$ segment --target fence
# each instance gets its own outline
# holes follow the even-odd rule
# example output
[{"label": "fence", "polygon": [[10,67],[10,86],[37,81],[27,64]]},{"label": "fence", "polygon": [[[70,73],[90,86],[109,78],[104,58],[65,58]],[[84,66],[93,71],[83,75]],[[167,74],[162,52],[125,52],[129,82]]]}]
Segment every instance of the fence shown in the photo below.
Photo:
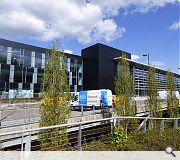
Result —
[{"label": "fence", "polygon": [[[38,123],[40,119],[39,108],[39,104],[41,103],[37,103],[33,102],[34,103],[28,103],[20,105],[21,104],[11,104],[7,107],[4,107],[4,109],[0,109],[0,127],[9,127],[17,125],[24,125],[34,123]],[[107,112],[107,110],[112,112],[112,108],[97,109],[94,107],[89,108],[89,109],[82,107],[81,107],[77,109],[73,109],[71,113],[68,116],[68,118],[73,118],[78,117],[95,114],[100,114],[106,112]]]},{"label": "fence", "polygon": [[[38,150],[42,149],[38,141],[38,136],[43,136],[47,137],[51,139],[53,135],[56,135],[55,139],[58,139],[58,136],[61,135],[61,128],[67,127],[67,131],[69,134],[69,141],[71,141],[69,145],[70,145],[74,146],[75,150],[77,150],[81,151],[82,149],[82,144],[87,142],[91,140],[93,136],[95,138],[101,137],[102,134],[110,133],[115,125],[120,124],[125,120],[136,119],[140,123],[137,123],[138,127],[142,132],[146,132],[148,128],[148,123],[146,123],[150,120],[154,120],[158,122],[161,130],[162,130],[163,132],[167,125],[173,129],[174,130],[176,130],[179,126],[180,128],[178,121],[180,118],[161,118],[141,117],[112,117],[114,118],[110,118],[95,120],[76,123],[64,124],[52,126],[38,128],[32,129],[27,129],[19,131],[12,132],[0,133],[2,148],[5,148],[11,145],[11,146],[16,145],[16,148],[13,150],[26,151],[34,150]],[[52,148],[48,147],[43,150],[52,150],[50,149]],[[47,131],[47,129],[49,133],[43,133],[43,131]],[[14,135],[16,138],[11,139]],[[19,149],[18,147],[17,145],[19,145]]]},{"label": "fence", "polygon": [[[40,119],[39,111],[39,107],[41,102],[33,102],[27,101],[29,102],[23,102],[22,100],[22,103],[16,103],[12,104],[8,103],[0,103],[0,127],[8,127],[18,125],[23,125],[33,123],[38,123]],[[100,108],[98,109],[92,106],[91,108],[87,108],[80,106],[82,107],[75,107],[75,109],[72,108],[72,112],[67,116],[70,118],[79,117],[88,115],[97,114],[102,114],[105,112],[110,111],[111,113],[113,112],[113,108]],[[144,99],[140,98],[136,98],[136,107],[137,113],[140,113],[145,114],[145,112],[146,112]],[[166,107],[164,103],[162,108],[164,108]]]}]

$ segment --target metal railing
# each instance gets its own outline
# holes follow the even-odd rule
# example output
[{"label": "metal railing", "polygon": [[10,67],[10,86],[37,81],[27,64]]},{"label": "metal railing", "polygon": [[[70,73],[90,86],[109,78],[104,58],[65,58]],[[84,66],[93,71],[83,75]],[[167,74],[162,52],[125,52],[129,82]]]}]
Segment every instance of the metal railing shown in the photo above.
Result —
[{"label": "metal railing", "polygon": [[[23,103],[5,104],[1,103],[0,106],[0,128],[5,127],[9,127],[17,125],[23,125],[35,123],[38,123],[40,119],[39,108],[41,102],[27,102],[25,103],[21,102]],[[85,107],[80,106],[82,107],[75,107],[68,116],[68,118],[72,118],[85,116],[98,114],[102,114],[108,110],[109,112],[113,113],[113,107],[111,108],[98,108],[98,109],[94,107],[93,106],[88,108],[88,109]],[[136,106],[137,114],[139,113],[144,114],[146,113],[145,104],[144,100],[138,99],[135,104]],[[162,107],[163,108],[165,109],[166,104],[163,104]]]},{"label": "metal railing", "polygon": [[[38,123],[40,119],[39,106],[35,107],[34,106],[24,107],[23,104],[21,108],[14,107],[14,110],[13,107],[9,109],[1,109],[0,112],[0,128],[4,127],[8,127],[20,125],[25,125],[34,123]],[[93,107],[86,109],[83,107],[79,107],[78,109],[72,110],[70,114],[69,113],[68,118],[72,118],[85,116],[90,115],[101,114],[108,111],[112,112],[112,108],[97,109],[94,107]],[[33,104],[35,104],[34,102]]]},{"label": "metal railing", "polygon": [[[82,150],[82,144],[90,140],[93,136],[97,139],[97,136],[102,136],[99,134],[104,134],[108,132],[110,133],[114,126],[121,123],[124,120],[136,119],[140,121],[137,125],[139,129],[143,132],[146,132],[148,128],[148,123],[146,123],[150,120],[155,120],[159,123],[159,127],[163,132],[166,127],[164,127],[168,124],[173,130],[175,130],[179,127],[180,127],[178,122],[180,118],[162,118],[142,117],[112,117],[114,118],[109,118],[94,120],[75,123],[64,124],[52,126],[37,128],[31,129],[27,129],[16,131],[11,132],[1,133],[0,134],[1,147],[4,148],[15,145],[19,145],[20,147],[15,149],[15,150],[24,151],[36,150],[34,148],[38,150],[42,149],[41,148],[40,144],[38,142],[38,137],[40,132],[47,130],[49,131],[53,129],[58,129],[61,130],[61,128],[66,127],[67,127],[67,131],[71,137],[70,140],[74,140],[73,144],[76,145],[77,143],[76,149],[78,150]],[[53,131],[53,132],[49,133],[50,136],[53,135],[54,130]],[[45,149],[50,150],[50,147]],[[47,134],[46,132],[42,135]],[[86,136],[86,139],[83,138]],[[171,123],[170,125],[167,123]],[[59,130],[58,133],[59,135]]]}]

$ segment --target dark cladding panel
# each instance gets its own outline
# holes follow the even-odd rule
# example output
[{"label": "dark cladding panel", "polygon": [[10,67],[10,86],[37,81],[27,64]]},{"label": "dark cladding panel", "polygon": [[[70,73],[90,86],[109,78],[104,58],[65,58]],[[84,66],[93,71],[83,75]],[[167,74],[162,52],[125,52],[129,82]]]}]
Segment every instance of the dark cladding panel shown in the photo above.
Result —
[{"label": "dark cladding panel", "polygon": [[87,90],[98,89],[99,87],[99,69],[98,65],[99,67],[98,60],[98,45],[94,45],[92,46],[82,50],[83,66],[83,90]]},{"label": "dark cladding panel", "polygon": [[[114,59],[114,58],[123,56],[122,55],[123,51],[101,44],[99,44],[99,88],[102,89],[111,89],[114,93],[114,78],[116,74],[116,65]],[[131,58],[131,54],[127,53],[126,54],[127,58]]]},{"label": "dark cladding panel", "polygon": [[[101,89],[111,89],[114,93],[114,78],[115,74],[116,66],[114,59],[114,58],[119,57],[122,55],[122,51],[105,45],[99,43],[97,44],[87,48],[82,51],[83,63],[83,88],[84,90]],[[130,58],[131,56],[128,52],[127,54],[127,58]]]}]

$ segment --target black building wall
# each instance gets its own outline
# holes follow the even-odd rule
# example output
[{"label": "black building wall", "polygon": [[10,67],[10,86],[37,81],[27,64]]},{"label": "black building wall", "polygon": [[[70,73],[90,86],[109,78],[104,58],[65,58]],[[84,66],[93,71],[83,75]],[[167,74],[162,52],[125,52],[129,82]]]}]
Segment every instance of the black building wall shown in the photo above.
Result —
[{"label": "black building wall", "polygon": [[[86,48],[82,50],[83,66],[83,88],[84,90],[101,89],[111,89],[114,93],[114,78],[116,71],[116,65],[114,59],[115,57],[119,57],[121,56],[123,51],[116,49],[99,43],[87,48]],[[127,58],[131,58],[131,54],[127,53]]]},{"label": "black building wall", "polygon": [[98,45],[94,45],[92,46],[91,46],[85,49],[83,49],[81,55],[82,55],[83,63],[83,90],[96,89],[100,88],[99,87],[99,65],[98,58],[99,60],[98,55],[99,57],[98,53],[99,47]]}]

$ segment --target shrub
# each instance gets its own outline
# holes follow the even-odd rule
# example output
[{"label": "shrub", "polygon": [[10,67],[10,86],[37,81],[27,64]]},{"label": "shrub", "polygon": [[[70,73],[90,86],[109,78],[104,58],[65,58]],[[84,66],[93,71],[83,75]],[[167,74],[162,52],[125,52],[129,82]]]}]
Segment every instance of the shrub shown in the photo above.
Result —
[{"label": "shrub", "polygon": [[112,145],[111,140],[111,135],[109,135],[107,136],[102,137],[98,140],[94,140],[88,143],[85,143],[83,146],[83,151],[116,151],[116,148]]},{"label": "shrub", "polygon": [[139,132],[139,131],[128,134],[128,138],[126,137],[122,126],[119,126],[114,128],[114,130],[112,134],[98,140],[93,140],[93,141],[89,143],[85,143],[83,146],[83,150],[88,151],[115,151],[119,150],[123,151],[164,151],[167,146],[171,146],[174,150],[180,151],[180,131],[178,127],[178,129],[174,131],[171,129],[167,129],[163,132],[160,130],[156,129],[147,130],[147,132],[145,133]]},{"label": "shrub", "polygon": [[120,150],[125,143],[127,139],[126,132],[122,126],[120,125],[116,126],[115,126],[113,131],[112,134],[112,144],[117,148],[115,149]]}]

